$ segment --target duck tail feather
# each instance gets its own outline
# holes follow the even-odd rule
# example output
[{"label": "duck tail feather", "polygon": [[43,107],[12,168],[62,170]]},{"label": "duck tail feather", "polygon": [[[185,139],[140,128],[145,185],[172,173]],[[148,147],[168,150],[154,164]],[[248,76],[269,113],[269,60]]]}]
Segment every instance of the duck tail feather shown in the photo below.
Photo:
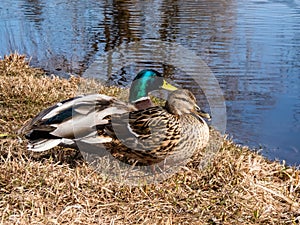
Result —
[{"label": "duck tail feather", "polygon": [[32,151],[39,152],[45,151],[57,146],[62,143],[62,140],[60,139],[42,139],[37,141],[31,142],[27,145],[27,149]]}]

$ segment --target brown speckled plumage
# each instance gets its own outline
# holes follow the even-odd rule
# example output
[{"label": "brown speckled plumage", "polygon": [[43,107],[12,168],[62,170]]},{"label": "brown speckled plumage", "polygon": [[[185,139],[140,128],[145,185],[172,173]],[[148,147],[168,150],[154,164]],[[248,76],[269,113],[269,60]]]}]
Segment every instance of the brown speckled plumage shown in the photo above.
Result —
[{"label": "brown speckled plumage", "polygon": [[[112,127],[105,127],[111,131],[116,137],[110,142],[105,144],[105,147],[110,150],[113,155],[124,161],[135,160],[140,164],[147,165],[160,162],[168,157],[169,160],[178,161],[187,159],[192,156],[196,150],[204,148],[208,142],[209,136],[209,129],[206,123],[198,114],[196,107],[196,100],[190,91],[181,89],[171,93],[165,108],[161,107],[151,107],[144,110],[134,111],[128,114],[117,115],[111,118]],[[124,124],[126,123],[130,124],[130,128]],[[103,135],[103,130],[98,131]]]}]

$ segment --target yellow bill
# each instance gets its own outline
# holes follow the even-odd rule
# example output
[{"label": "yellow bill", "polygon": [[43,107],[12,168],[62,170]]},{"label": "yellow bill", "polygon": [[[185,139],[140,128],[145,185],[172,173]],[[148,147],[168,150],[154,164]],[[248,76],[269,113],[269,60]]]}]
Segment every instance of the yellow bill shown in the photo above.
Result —
[{"label": "yellow bill", "polygon": [[163,83],[162,88],[170,91],[174,91],[178,89],[178,88],[170,84],[165,80],[163,80]]}]

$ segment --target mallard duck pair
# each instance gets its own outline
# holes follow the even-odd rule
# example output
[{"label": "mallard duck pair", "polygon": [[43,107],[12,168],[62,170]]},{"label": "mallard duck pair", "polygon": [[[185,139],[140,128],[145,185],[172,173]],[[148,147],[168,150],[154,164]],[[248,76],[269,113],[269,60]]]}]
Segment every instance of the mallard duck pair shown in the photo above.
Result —
[{"label": "mallard duck pair", "polygon": [[[60,102],[53,106],[42,111],[30,121],[25,124],[18,132],[24,134],[29,141],[28,149],[34,151],[45,151],[59,145],[77,148],[82,144],[86,146],[104,146],[114,157],[122,160],[128,163],[136,162],[142,165],[149,165],[160,162],[170,156],[176,156],[177,159],[184,159],[191,156],[195,150],[203,148],[207,145],[209,137],[209,130],[208,126],[203,118],[210,118],[208,114],[204,112],[197,106],[195,97],[190,91],[183,89],[178,89],[165,81],[160,73],[154,70],[143,70],[136,76],[130,89],[129,103],[123,102],[114,97],[100,94],[85,95],[76,97]],[[164,107],[157,106],[153,106],[148,94],[149,92],[162,88],[171,91]]]}]

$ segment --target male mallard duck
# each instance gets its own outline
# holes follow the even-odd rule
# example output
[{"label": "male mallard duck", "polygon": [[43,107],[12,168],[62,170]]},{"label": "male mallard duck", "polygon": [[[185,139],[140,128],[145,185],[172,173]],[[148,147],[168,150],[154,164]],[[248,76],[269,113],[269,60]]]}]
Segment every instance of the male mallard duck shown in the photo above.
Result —
[{"label": "male mallard duck", "polygon": [[[113,97],[99,94],[80,96],[66,100],[44,110],[20,129],[20,133],[24,134],[30,143],[27,148],[34,151],[44,151],[59,145],[75,147],[81,146],[82,143],[92,146],[104,146],[115,157],[127,162],[137,161],[139,164],[148,165],[162,161],[167,155],[175,155],[179,157],[188,157],[192,155],[195,150],[205,147],[209,138],[209,130],[207,125],[201,116],[208,118],[208,114],[203,113],[196,104],[196,99],[190,91],[182,89],[175,90],[170,94],[166,103],[165,107],[155,106],[151,106],[147,92],[160,88],[160,87],[174,90],[176,88],[166,83],[160,74],[153,70],[144,70],[137,75],[130,90],[130,99],[131,103],[125,103]],[[148,104],[150,107],[143,107]]]}]

